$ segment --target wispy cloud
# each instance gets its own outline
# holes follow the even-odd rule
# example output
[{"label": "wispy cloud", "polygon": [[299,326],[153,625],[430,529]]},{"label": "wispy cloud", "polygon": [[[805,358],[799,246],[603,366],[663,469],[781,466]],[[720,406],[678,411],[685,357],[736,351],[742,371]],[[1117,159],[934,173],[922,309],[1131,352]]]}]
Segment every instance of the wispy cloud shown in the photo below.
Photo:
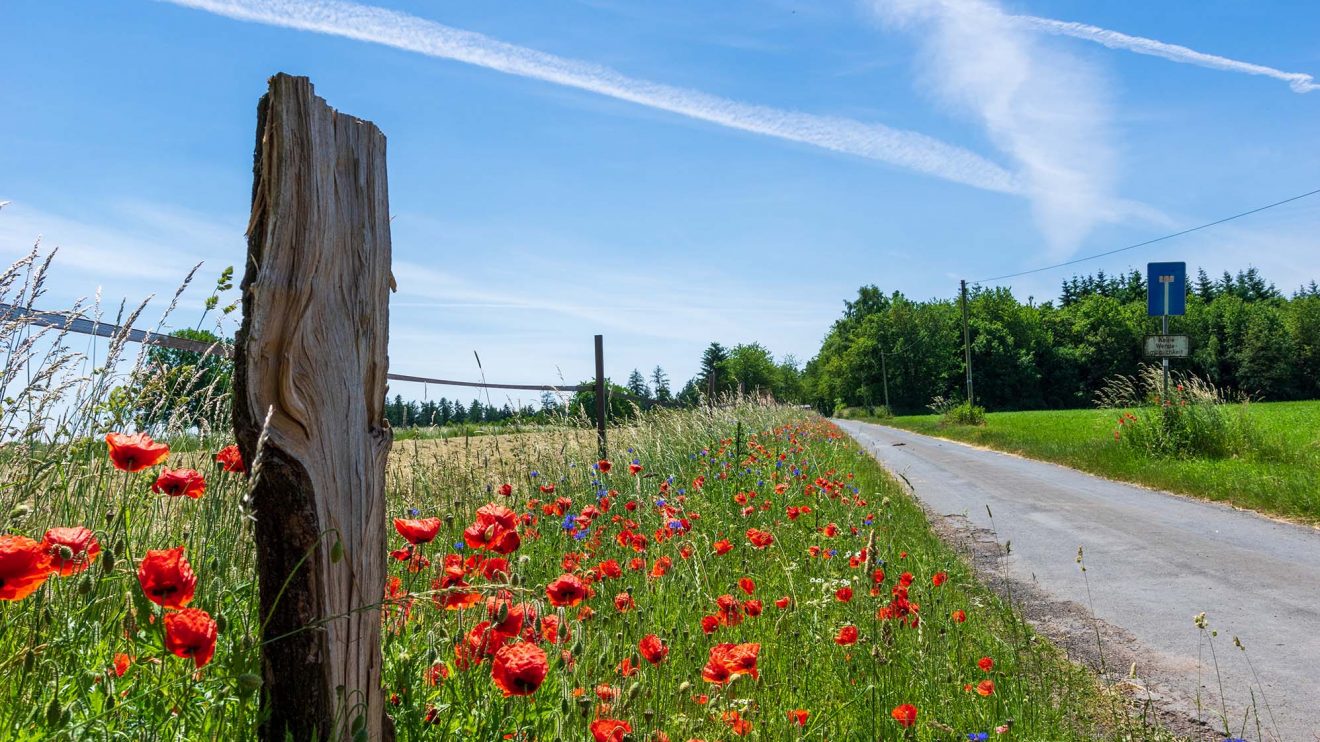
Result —
[{"label": "wispy cloud", "polygon": [[1320,89],[1313,76],[1309,74],[1284,71],[1274,68],[1197,51],[1184,46],[1171,44],[1148,38],[1130,35],[1091,25],[1026,15],[1010,16],[1015,23],[1030,30],[1076,38],[1098,43],[1110,48],[1159,57],[1176,62],[1225,71],[1270,77],[1286,82],[1296,93],[1304,93]]},{"label": "wispy cloud", "polygon": [[697,91],[629,77],[609,68],[546,53],[388,9],[334,0],[163,0],[235,19],[333,35],[387,46],[583,90],[734,129],[801,143],[874,160],[989,191],[1017,193],[1021,190],[1015,175],[980,155],[920,133],[840,117],[824,116],[745,103]]},{"label": "wispy cloud", "polygon": [[1131,215],[1132,206],[1112,196],[1116,157],[1111,142],[1109,107],[1104,79],[1080,60],[1041,44],[991,0],[869,0],[870,7],[888,24],[914,33],[923,49],[923,75],[933,95],[978,117],[993,143],[1018,163],[1023,190],[1032,201],[1033,213],[1054,255],[1069,254],[1098,223]]}]

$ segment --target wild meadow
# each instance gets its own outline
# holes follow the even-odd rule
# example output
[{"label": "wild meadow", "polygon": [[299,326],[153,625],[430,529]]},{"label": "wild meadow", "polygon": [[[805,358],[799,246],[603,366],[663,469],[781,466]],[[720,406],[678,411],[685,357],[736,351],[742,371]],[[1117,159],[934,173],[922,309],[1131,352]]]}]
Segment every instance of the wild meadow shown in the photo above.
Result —
[{"label": "wild meadow", "polygon": [[[744,398],[687,410],[652,410],[612,429],[605,459],[585,421],[569,418],[514,434],[396,441],[388,469],[389,577],[376,609],[384,628],[383,684],[396,739],[535,740],[909,739],[922,740],[1153,738],[1163,733],[1034,633],[1008,604],[982,586],[954,548],[935,537],[920,506],[833,424],[812,412]],[[118,337],[91,359],[67,333],[1,323],[6,394],[0,465],[0,737],[11,739],[249,739],[260,723],[262,626],[255,571],[249,473],[224,425],[226,377],[201,366],[183,374],[194,396],[162,415],[160,372]],[[2,298],[21,305],[39,296],[43,264],[31,260],[0,277]]]}]

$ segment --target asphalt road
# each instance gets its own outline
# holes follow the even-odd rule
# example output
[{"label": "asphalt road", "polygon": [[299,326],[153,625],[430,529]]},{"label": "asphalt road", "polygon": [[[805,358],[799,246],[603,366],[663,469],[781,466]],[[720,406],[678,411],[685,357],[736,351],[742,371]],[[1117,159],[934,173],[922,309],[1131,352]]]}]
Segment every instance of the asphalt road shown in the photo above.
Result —
[{"label": "asphalt road", "polygon": [[[1033,585],[1051,599],[1093,607],[1095,618],[1126,631],[1148,688],[1164,689],[1162,702],[1195,717],[1198,686],[1203,707],[1198,716],[1216,725],[1225,705],[1235,733],[1252,706],[1252,690],[1265,734],[1257,735],[1254,717],[1249,723],[1246,739],[1320,740],[1320,530],[1270,520],[1248,512],[1111,481],[1066,468],[877,425],[835,421],[892,472],[904,475],[927,508],[939,514],[965,516],[973,527],[991,529],[990,506],[997,541],[1012,543],[1006,566],[1012,579]],[[1214,647],[1224,691],[1221,696],[1213,662],[1192,617],[1204,611],[1217,635]],[[1084,548],[1091,600],[1076,560],[1079,545]],[[1234,636],[1242,640],[1246,653],[1233,646]]]}]

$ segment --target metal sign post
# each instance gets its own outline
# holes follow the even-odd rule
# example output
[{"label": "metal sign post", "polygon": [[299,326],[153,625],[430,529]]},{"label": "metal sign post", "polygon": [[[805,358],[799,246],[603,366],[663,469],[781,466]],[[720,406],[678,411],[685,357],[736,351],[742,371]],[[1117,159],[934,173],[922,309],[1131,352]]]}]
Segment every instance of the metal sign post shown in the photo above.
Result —
[{"label": "metal sign post", "polygon": [[[1184,315],[1186,303],[1186,267],[1184,262],[1168,262],[1164,263],[1149,263],[1147,279],[1148,295],[1148,316],[1161,316],[1161,338],[1168,338],[1168,316],[1173,315]],[[1169,353],[1159,352],[1162,358],[1163,378],[1163,400],[1168,401],[1169,373]],[[1147,340],[1147,350],[1148,354],[1153,346],[1157,351],[1176,345],[1163,340],[1152,343]],[[1185,335],[1182,345],[1182,355],[1186,355]]]}]

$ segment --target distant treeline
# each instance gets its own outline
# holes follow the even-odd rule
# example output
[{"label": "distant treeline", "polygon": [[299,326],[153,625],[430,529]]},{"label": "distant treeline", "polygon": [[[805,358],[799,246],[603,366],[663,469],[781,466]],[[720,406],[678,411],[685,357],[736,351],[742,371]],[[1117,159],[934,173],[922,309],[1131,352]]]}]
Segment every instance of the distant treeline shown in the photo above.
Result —
[{"label": "distant treeline", "polygon": [[[1097,390],[1114,374],[1133,374],[1143,362],[1143,337],[1159,331],[1159,319],[1147,316],[1145,278],[1137,271],[1113,277],[1101,272],[1064,281],[1059,301],[1020,303],[1007,288],[973,287],[968,294],[974,392],[977,404],[1000,410],[1079,407],[1091,404]],[[887,296],[875,285],[863,286],[828,332],[819,354],[806,365],[802,381],[804,397],[819,409],[884,404],[885,372],[891,409],[900,412],[921,412],[935,397],[962,398],[964,387],[963,343],[960,308],[957,299],[912,300],[897,292]],[[1170,333],[1190,335],[1192,357],[1172,360],[1172,368],[1193,371],[1218,385],[1272,400],[1320,398],[1320,287],[1313,281],[1286,296],[1252,269],[1211,279],[1202,269],[1189,284],[1186,316],[1170,317]]]}]

